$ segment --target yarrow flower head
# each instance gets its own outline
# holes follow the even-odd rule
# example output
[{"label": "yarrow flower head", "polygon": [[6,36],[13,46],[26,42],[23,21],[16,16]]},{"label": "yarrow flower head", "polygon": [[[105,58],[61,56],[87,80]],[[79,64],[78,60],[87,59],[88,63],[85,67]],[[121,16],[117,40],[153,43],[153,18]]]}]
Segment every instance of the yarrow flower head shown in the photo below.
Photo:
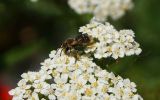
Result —
[{"label": "yarrow flower head", "polygon": [[68,2],[71,8],[75,10],[76,12],[80,14],[89,13],[93,14],[95,18],[96,17],[99,21],[105,21],[108,16],[109,16],[114,19],[118,19],[119,18],[125,14],[125,11],[130,10],[133,6],[133,4],[131,0],[68,0]]},{"label": "yarrow flower head", "polygon": [[95,39],[96,42],[88,46],[85,51],[87,53],[91,52],[94,53],[94,57],[99,59],[104,58],[112,57],[112,58],[116,59],[120,57],[121,58],[125,56],[127,56],[134,55],[134,54],[138,55],[140,54],[142,50],[139,47],[139,45],[134,39],[135,36],[133,31],[131,30],[123,30],[117,31],[111,24],[107,22],[104,24],[97,21],[93,19],[90,23],[84,26],[80,27],[79,32],[81,32],[83,34],[87,34]]},{"label": "yarrow flower head", "polygon": [[42,64],[41,62],[41,67],[40,71],[36,72],[30,72],[22,74],[22,78],[18,83],[18,87],[17,87],[9,92],[9,94],[13,96],[13,100],[49,100],[102,100],[143,100],[140,95],[137,94],[137,91],[135,83],[130,81],[129,79],[123,79],[123,78],[119,76],[115,76],[111,71],[111,73],[105,70],[103,70],[93,62],[91,58],[85,55],[82,55],[76,62],[76,59],[65,54],[59,50],[56,54],[56,51],[52,51],[50,55],[50,58],[46,59]]}]

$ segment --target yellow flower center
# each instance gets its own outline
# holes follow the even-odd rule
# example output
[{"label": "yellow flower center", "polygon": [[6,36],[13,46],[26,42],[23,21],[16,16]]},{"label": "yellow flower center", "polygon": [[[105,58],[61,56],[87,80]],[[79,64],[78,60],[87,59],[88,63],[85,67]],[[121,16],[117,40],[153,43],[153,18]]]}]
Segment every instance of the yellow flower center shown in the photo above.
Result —
[{"label": "yellow flower center", "polygon": [[55,70],[52,71],[52,75],[54,78],[57,74],[57,71]]},{"label": "yellow flower center", "polygon": [[107,87],[105,86],[102,87],[102,92],[105,93],[107,92]]},{"label": "yellow flower center", "polygon": [[75,95],[71,95],[70,98],[70,100],[77,100],[77,96]]},{"label": "yellow flower center", "polygon": [[84,79],[87,80],[89,79],[89,75],[88,74],[84,74]]},{"label": "yellow flower center", "polygon": [[69,64],[70,61],[69,58],[66,58],[66,60],[65,64]]},{"label": "yellow flower center", "polygon": [[66,66],[63,71],[64,73],[68,73],[69,71],[67,67],[68,66]]},{"label": "yellow flower center", "polygon": [[98,85],[97,81],[95,82],[93,82],[92,85],[93,87],[97,87]]},{"label": "yellow flower center", "polygon": [[93,91],[92,90],[87,88],[85,92],[85,93],[87,96],[91,96],[93,93]]},{"label": "yellow flower center", "polygon": [[42,84],[38,84],[37,87],[39,89],[41,89],[43,87]]},{"label": "yellow flower center", "polygon": [[76,62],[75,67],[77,70],[79,67],[79,66]]},{"label": "yellow flower center", "polygon": [[80,83],[78,83],[77,86],[78,89],[80,89],[84,86]]}]

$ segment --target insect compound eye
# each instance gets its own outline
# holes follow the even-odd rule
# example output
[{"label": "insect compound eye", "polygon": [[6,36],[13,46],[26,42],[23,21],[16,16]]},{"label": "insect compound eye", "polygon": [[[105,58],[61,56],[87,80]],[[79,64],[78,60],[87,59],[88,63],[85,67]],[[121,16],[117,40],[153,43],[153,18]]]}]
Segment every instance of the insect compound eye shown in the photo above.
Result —
[{"label": "insect compound eye", "polygon": [[89,37],[87,36],[84,38],[86,43],[87,42],[89,41]]},{"label": "insect compound eye", "polygon": [[87,37],[85,37],[84,40],[87,41]]}]

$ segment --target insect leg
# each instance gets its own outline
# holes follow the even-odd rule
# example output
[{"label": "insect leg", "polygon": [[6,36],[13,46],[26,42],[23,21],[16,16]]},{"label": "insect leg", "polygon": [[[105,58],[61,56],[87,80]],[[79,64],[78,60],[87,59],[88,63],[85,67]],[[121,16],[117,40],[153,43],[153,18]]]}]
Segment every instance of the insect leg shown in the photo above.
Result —
[{"label": "insect leg", "polygon": [[57,54],[57,52],[58,52],[60,48],[57,49],[55,54]]},{"label": "insect leg", "polygon": [[60,54],[61,57],[62,52],[64,49],[65,48],[62,48]]},{"label": "insect leg", "polygon": [[63,45],[62,43],[61,46],[57,49],[55,54],[57,54],[57,52],[58,52],[60,48],[62,48],[61,53],[63,49],[62,46],[63,48],[62,44]]}]

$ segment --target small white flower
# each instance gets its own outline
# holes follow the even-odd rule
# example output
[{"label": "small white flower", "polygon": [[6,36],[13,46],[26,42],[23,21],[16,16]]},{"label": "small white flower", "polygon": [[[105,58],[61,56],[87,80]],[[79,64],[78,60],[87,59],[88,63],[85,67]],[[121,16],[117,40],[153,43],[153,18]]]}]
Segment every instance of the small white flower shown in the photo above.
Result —
[{"label": "small white flower", "polygon": [[39,100],[38,94],[34,92],[33,92],[31,97],[28,98],[28,100]]},{"label": "small white flower", "polygon": [[55,94],[54,96],[53,94],[48,96],[49,100],[56,100]]},{"label": "small white flower", "polygon": [[55,77],[54,81],[56,82],[54,83],[60,84],[64,83],[65,84],[68,80],[68,75],[66,74],[61,74],[61,76],[59,77]]},{"label": "small white flower", "polygon": [[54,58],[56,55],[57,51],[54,50],[52,51],[51,52],[49,55],[50,58]]},{"label": "small white flower", "polygon": [[31,72],[29,71],[28,73],[24,73],[20,76],[27,81],[33,82],[35,80],[37,72]]},{"label": "small white flower", "polygon": [[143,100],[143,98],[139,95],[134,95],[132,98],[132,100]]},{"label": "small white flower", "polygon": [[135,50],[135,54],[138,55],[142,52],[142,49],[138,48]]},{"label": "small white flower", "polygon": [[19,100],[23,99],[23,96],[25,92],[25,90],[20,88],[21,87],[16,87],[16,88],[9,91],[9,94],[13,96],[13,100]]},{"label": "small white flower", "polygon": [[43,90],[44,89],[48,88],[49,86],[49,84],[45,82],[41,82],[37,83],[33,83],[33,85],[34,89],[35,87],[34,92],[39,93],[45,94]]},{"label": "small white flower", "polygon": [[20,82],[19,80],[18,85],[20,88],[26,90],[24,89],[28,89],[32,86],[31,85],[26,83],[29,82],[24,79],[20,80]]},{"label": "small white flower", "polygon": [[55,67],[52,63],[51,59],[50,58],[46,59],[43,63],[41,63],[42,66],[40,67],[44,70],[53,69]]}]

